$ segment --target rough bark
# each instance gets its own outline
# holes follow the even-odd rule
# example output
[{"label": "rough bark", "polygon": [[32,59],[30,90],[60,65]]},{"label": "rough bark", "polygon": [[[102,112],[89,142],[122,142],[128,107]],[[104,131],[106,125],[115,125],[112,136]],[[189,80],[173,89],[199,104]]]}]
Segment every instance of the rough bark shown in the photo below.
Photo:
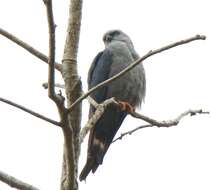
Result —
[{"label": "rough bark", "polygon": [[[65,46],[62,63],[62,75],[64,79],[65,84],[65,88],[67,100],[67,107],[69,107],[76,99],[82,95],[81,83],[80,78],[78,75],[77,66],[77,58],[78,46],[80,31],[81,20],[82,6],[82,0],[71,0],[69,11],[69,15],[67,33]],[[77,190],[78,188],[77,180],[78,168],[78,159],[80,151],[79,141],[79,137],[81,117],[81,104],[77,105],[72,111],[68,113],[68,117],[67,126],[63,128],[64,140],[64,149],[62,175],[61,186],[61,190]]]}]

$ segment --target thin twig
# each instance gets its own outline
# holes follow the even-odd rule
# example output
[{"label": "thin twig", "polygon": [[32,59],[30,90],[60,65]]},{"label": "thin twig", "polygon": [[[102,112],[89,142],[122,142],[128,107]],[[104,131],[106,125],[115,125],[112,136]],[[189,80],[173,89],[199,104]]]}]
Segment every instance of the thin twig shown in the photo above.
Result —
[{"label": "thin twig", "polygon": [[[87,98],[88,102],[96,108],[97,108],[98,104],[91,96],[88,96]],[[65,89],[65,88],[64,84],[56,83],[55,82],[55,87],[63,89]],[[43,83],[42,85],[44,89],[48,89],[48,83],[46,82],[47,83]],[[74,91],[74,87],[78,84],[74,85],[73,84],[73,89]]]},{"label": "thin twig", "polygon": [[205,40],[206,38],[205,36],[201,35],[196,35],[196,36],[183,40],[173,43],[170,44],[161,48],[157,49],[152,51],[152,50],[150,51],[146,54],[134,62],[119,73],[108,79],[100,83],[94,87],[90,89],[90,90],[80,97],[70,106],[68,110],[70,111],[78,104],[84,99],[88,96],[93,92],[99,88],[100,88],[117,79],[132,69],[140,63],[144,61],[146,59],[153,55],[160,53],[164,51],[180,45],[181,45],[197,40]]},{"label": "thin twig", "polygon": [[[88,102],[96,108],[98,105],[98,103],[90,96],[87,97]],[[63,89],[65,89],[65,88],[64,84],[56,83],[55,82],[55,87]],[[48,83],[46,82],[42,84],[42,85],[44,89],[48,89]],[[74,91],[74,87],[77,85],[73,85],[73,89]]]},{"label": "thin twig", "polygon": [[5,183],[11,187],[14,188],[22,190],[37,190],[39,189],[35,187],[20,180],[1,171],[0,172],[0,181],[4,182]]},{"label": "thin twig", "polygon": [[149,127],[154,127],[154,125],[149,124],[147,125],[143,125],[135,128],[135,129],[128,131],[124,133],[121,133],[121,135],[111,142],[113,143],[117,141],[118,140],[122,140],[123,137],[127,135],[130,135],[136,131],[140,129],[146,128]]},{"label": "thin twig", "polygon": [[[63,89],[65,89],[65,88],[64,84],[55,83],[55,87]],[[42,85],[44,89],[48,89],[48,83],[46,82],[42,84]]]},{"label": "thin twig", "polygon": [[[28,44],[25,42],[21,40],[15,36],[1,28],[0,29],[0,34],[4,36],[5,37],[18,45],[26,50],[33,55],[37,57],[43,61],[47,63],[48,63],[48,57]],[[58,63],[57,64],[56,62],[55,67],[58,71],[61,71],[62,65]]]},{"label": "thin twig", "polygon": [[121,140],[124,136],[129,135],[130,135],[136,131],[144,128],[151,127],[155,127],[153,126],[160,127],[171,127],[179,124],[180,120],[186,116],[188,115],[193,116],[197,114],[209,114],[209,112],[205,112],[200,109],[198,110],[188,110],[180,114],[179,116],[172,120],[160,121],[155,120],[142,115],[138,113],[131,113],[131,116],[141,119],[151,124],[144,125],[138,127],[134,129],[133,129],[121,134],[121,135],[114,140],[113,141],[112,143],[116,142],[117,140]]},{"label": "thin twig", "polygon": [[11,101],[4,98],[1,98],[0,96],[0,101],[15,107],[20,109],[38,118],[46,121],[57,126],[60,126],[61,128],[61,123],[51,119],[42,115],[27,108]]}]

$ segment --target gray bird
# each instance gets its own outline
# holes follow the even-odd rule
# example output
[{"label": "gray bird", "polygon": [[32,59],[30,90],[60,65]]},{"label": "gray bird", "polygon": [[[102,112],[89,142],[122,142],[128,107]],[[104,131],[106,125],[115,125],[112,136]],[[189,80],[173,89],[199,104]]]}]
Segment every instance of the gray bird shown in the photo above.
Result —
[{"label": "gray bird", "polygon": [[[133,108],[141,106],[142,101],[144,98],[146,89],[145,72],[142,64],[141,63],[133,69],[118,79],[99,89],[92,93],[91,96],[94,100],[100,103],[109,98],[113,97],[120,102],[123,108],[124,109],[120,109],[115,106],[109,106],[101,117],[90,131],[88,146],[87,160],[85,165],[79,177],[80,181],[85,180],[90,171],[95,172],[100,164],[102,164],[105,155],[114,137],[121,125],[123,121],[127,114],[127,110]],[[118,73],[128,66],[140,57],[135,50],[132,42],[128,35],[123,32],[119,30],[111,30],[104,34],[103,39],[105,45],[105,49],[102,52],[98,53],[90,67],[88,75],[88,87],[89,89],[95,86],[101,82],[109,78]],[[91,117],[95,110],[94,106],[90,106],[89,118]]]}]

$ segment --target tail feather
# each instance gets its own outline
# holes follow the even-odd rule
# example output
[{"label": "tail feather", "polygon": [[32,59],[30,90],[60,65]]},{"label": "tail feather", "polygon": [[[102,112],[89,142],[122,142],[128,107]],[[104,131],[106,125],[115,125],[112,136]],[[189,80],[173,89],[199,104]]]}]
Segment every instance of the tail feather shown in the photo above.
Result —
[{"label": "tail feather", "polygon": [[98,141],[94,141],[93,147],[92,152],[93,150],[93,154],[89,155],[87,159],[86,163],[79,177],[80,181],[85,180],[88,175],[90,172],[91,170],[93,174],[97,169],[100,164],[102,164],[103,158],[105,154],[106,150],[104,144],[97,140]]},{"label": "tail feather", "polygon": [[88,148],[88,152],[87,161],[79,177],[80,181],[85,180],[91,170],[93,174],[102,163],[105,155],[115,135],[122,123],[127,114],[126,112],[121,112],[116,108],[111,108],[113,109],[108,109],[104,112],[103,116],[99,119],[95,126],[91,129],[89,139]]},{"label": "tail feather", "polygon": [[80,173],[79,179],[80,181],[85,180],[88,175],[92,169],[95,164],[94,165],[94,160],[92,158],[88,158],[90,159],[87,159],[87,161],[82,171],[81,170],[81,175]]},{"label": "tail feather", "polygon": [[92,173],[96,173],[95,172],[97,169],[99,165],[98,163],[95,163],[92,168]]}]

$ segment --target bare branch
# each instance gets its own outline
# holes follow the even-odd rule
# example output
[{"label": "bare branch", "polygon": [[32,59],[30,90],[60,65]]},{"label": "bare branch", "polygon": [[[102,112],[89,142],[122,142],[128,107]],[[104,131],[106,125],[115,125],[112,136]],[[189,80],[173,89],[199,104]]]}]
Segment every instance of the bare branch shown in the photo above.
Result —
[{"label": "bare branch", "polygon": [[[90,96],[87,97],[89,103],[96,108],[100,105]],[[113,97],[112,100],[114,100]]]},{"label": "bare branch", "polygon": [[0,101],[15,107],[20,109],[38,118],[46,121],[57,126],[60,126],[61,128],[61,123],[51,119],[40,114],[29,109],[25,107],[15,103],[11,101],[0,97]]},{"label": "bare branch", "polygon": [[111,142],[113,143],[117,141],[118,140],[122,140],[123,137],[127,135],[130,135],[136,131],[140,129],[146,128],[149,127],[154,127],[154,125],[149,124],[147,125],[143,125],[135,128],[135,129],[128,131],[124,133],[121,133],[121,135]]},{"label": "bare branch", "polygon": [[69,107],[69,111],[70,111],[78,104],[84,99],[97,89],[109,84],[111,82],[117,79],[132,69],[140,63],[144,61],[146,59],[153,55],[160,53],[164,51],[180,45],[181,45],[197,40],[205,40],[206,38],[205,36],[201,35],[196,35],[196,36],[183,40],[173,43],[170,44],[166,46],[162,47],[158,49],[149,51],[149,52],[134,62],[126,68],[119,73],[108,79],[100,83],[94,87],[92,88],[87,92],[80,97]]},{"label": "bare branch", "polygon": [[[98,103],[90,96],[88,96],[87,99],[91,105],[93,105],[96,109],[98,105]],[[55,87],[63,89],[65,89],[65,88],[64,84],[56,83],[55,82]],[[42,84],[42,85],[44,89],[48,89],[48,83],[46,82]],[[73,87],[71,91],[75,90],[73,89],[77,86],[77,82],[74,86],[73,84]]]},{"label": "bare branch", "polygon": [[53,15],[52,5],[52,1],[50,0],[45,0],[44,2],[46,6],[47,14],[48,23],[49,35],[49,58],[48,62],[49,66],[48,77],[48,83],[49,87],[48,90],[48,94],[49,98],[51,98],[55,103],[59,103],[59,100],[55,93],[55,88],[54,90],[55,82],[55,27]]},{"label": "bare branch", "polygon": [[[158,127],[171,127],[177,125],[179,125],[178,124],[182,118],[188,115],[193,116],[197,114],[209,114],[209,112],[205,112],[200,109],[201,110],[191,110],[191,109],[186,111],[181,114],[176,118],[172,120],[160,121],[158,121],[136,112],[128,112],[131,116],[135,118],[140,119],[150,124],[140,126],[136,128],[121,134],[118,138],[115,139],[112,143],[118,140],[120,140],[126,135],[130,135],[136,131],[144,128],[157,126]],[[91,128],[94,127],[97,122],[101,117],[105,111],[108,106],[112,104],[120,108],[121,107],[117,101],[113,98],[108,99],[103,102],[104,103],[99,104],[91,97],[89,95],[88,99],[90,103],[90,104],[96,108],[95,112],[81,131],[80,134],[80,143],[82,143],[85,137]]]},{"label": "bare branch", "polygon": [[182,118],[188,115],[193,116],[197,114],[209,114],[209,112],[205,112],[201,110],[203,109],[195,110],[190,110],[192,109],[188,110],[179,115],[178,117],[172,120],[163,121],[159,121],[155,120],[143,115],[136,112],[130,113],[129,114],[134,117],[140,119],[141,119],[153,125],[153,126],[162,127],[170,127],[178,124]]},{"label": "bare branch", "polygon": [[48,62],[49,66],[48,75],[48,84],[49,88],[48,89],[48,94],[49,98],[53,100],[57,106],[57,107],[60,117],[62,125],[63,127],[66,122],[66,109],[64,105],[64,102],[65,98],[63,97],[61,93],[60,94],[56,94],[55,91],[55,27],[53,15],[52,4],[52,0],[45,0],[43,1],[46,6],[47,16],[48,21],[49,37],[49,58]]},{"label": "bare branch", "polygon": [[82,143],[85,137],[91,128],[95,126],[96,123],[101,117],[105,111],[107,107],[108,106],[115,103],[116,105],[114,98],[111,98],[106,100],[101,104],[97,104],[97,102],[95,102],[95,100],[90,97],[89,96],[89,101],[95,106],[96,110],[94,114],[92,116],[88,121],[86,125],[82,129],[80,133],[80,144]]},{"label": "bare branch", "polygon": [[5,183],[11,187],[14,188],[22,190],[37,190],[39,189],[35,187],[20,180],[1,171],[0,172],[0,181],[4,182]]},{"label": "bare branch", "polygon": [[136,131],[144,128],[151,127],[155,127],[153,126],[160,127],[170,127],[178,125],[181,119],[188,115],[193,116],[197,114],[209,114],[209,112],[205,112],[200,109],[201,110],[188,110],[180,114],[179,116],[172,120],[160,121],[155,120],[147,117],[138,113],[130,113],[133,117],[138,118],[150,123],[151,124],[140,126],[134,129],[121,134],[119,137],[114,140],[113,141],[112,143],[116,142],[117,140],[121,140],[124,136],[129,135],[130,135]]},{"label": "bare branch", "polygon": [[148,117],[139,113],[135,112],[132,112],[128,114],[132,115],[131,116],[135,118],[140,119],[151,124],[151,125],[161,127],[159,126],[164,127],[169,127],[169,123],[172,127],[172,125],[176,125],[178,124],[178,120],[174,120],[166,122],[167,121],[158,121],[154,119]]},{"label": "bare branch", "polygon": [[[7,38],[8,39],[12,41],[26,50],[30,53],[37,57],[43,61],[47,63],[48,63],[48,57],[28,44],[25,42],[24,42],[15,36],[1,28],[0,29],[0,34]],[[58,71],[61,71],[62,65],[58,63],[57,64],[56,62],[55,67]]]},{"label": "bare branch", "polygon": [[[64,84],[55,83],[55,87],[63,89],[65,88]],[[48,83],[46,82],[42,84],[42,85],[44,89],[48,89]]]}]

